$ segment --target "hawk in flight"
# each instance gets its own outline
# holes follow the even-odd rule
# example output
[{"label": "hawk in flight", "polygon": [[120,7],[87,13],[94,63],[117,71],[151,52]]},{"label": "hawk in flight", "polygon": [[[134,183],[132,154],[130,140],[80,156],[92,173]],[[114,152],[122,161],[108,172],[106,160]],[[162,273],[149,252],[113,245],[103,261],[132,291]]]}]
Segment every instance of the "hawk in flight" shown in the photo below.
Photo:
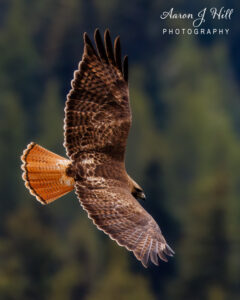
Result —
[{"label": "hawk in flight", "polygon": [[120,245],[133,252],[136,257],[146,268],[150,260],[158,266],[158,257],[167,262],[167,256],[173,256],[174,252],[167,243],[158,225],[148,212],[140,205],[137,199],[145,197],[142,189],[127,173],[125,167],[125,153],[128,135],[131,124],[131,111],[129,101],[128,78],[128,59],[126,55],[122,63],[121,59],[120,38],[117,37],[112,45],[109,30],[105,31],[103,42],[99,30],[97,29],[94,36],[96,48],[92,43],[87,34],[84,34],[84,53],[78,68],[74,73],[74,78],[71,83],[72,88],[67,96],[64,124],[64,145],[69,159],[59,156],[32,142],[25,149],[21,158],[22,162],[23,177],[26,186],[41,204],[48,204],[74,189],[79,199],[81,205],[98,229],[102,230]]}]

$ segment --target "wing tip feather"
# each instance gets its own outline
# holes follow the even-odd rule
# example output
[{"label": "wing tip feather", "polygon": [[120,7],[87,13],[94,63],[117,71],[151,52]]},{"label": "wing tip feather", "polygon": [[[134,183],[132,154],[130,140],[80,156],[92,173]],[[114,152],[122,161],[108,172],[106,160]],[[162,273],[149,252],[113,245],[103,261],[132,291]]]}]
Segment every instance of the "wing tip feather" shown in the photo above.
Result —
[{"label": "wing tip feather", "polygon": [[123,73],[124,79],[127,83],[128,81],[128,55],[125,55],[123,61]]},{"label": "wing tip feather", "polygon": [[103,61],[107,63],[108,63],[108,60],[105,47],[104,46],[100,32],[99,28],[98,27],[95,31],[94,36],[95,42],[99,56],[101,59]]},{"label": "wing tip feather", "polygon": [[122,65],[121,51],[121,47],[120,38],[119,34],[115,39],[114,42],[114,46],[112,46],[112,42],[109,28],[106,29],[104,33],[104,44],[101,36],[100,29],[96,28],[94,32],[94,38],[96,49],[95,48],[92,43],[91,40],[88,35],[86,31],[83,35],[84,43],[84,53],[90,56],[94,54],[97,57],[108,64],[109,63],[116,67],[122,73],[124,81],[128,82],[128,60],[126,55],[123,60],[123,64]]},{"label": "wing tip feather", "polygon": [[120,37],[119,35],[115,38],[114,45],[114,53],[116,65],[118,69],[119,69],[122,74],[123,70],[122,72],[121,54],[121,48]]},{"label": "wing tip feather", "polygon": [[138,254],[134,252],[135,255],[137,259],[141,261],[142,265],[146,268],[148,267],[150,260],[154,265],[159,266],[159,259],[160,259],[165,262],[169,262],[168,261],[167,255],[168,256],[172,257],[175,253],[167,243],[161,245],[160,249],[159,250],[158,243],[160,242],[156,241],[151,242],[150,244],[145,251],[139,255]]}]

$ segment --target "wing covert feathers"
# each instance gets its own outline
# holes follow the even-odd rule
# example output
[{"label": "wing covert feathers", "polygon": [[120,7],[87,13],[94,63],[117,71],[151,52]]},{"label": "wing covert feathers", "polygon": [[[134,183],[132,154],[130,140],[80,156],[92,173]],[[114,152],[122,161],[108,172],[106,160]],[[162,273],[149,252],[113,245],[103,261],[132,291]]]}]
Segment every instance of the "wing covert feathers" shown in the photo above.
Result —
[{"label": "wing covert feathers", "polygon": [[70,160],[64,158],[51,152],[40,146],[32,142],[27,147],[24,151],[21,157],[23,174],[22,176],[26,186],[31,194],[35,196],[37,200],[43,204],[47,204],[53,201],[67,193],[73,190],[75,182],[73,178],[66,175],[66,170],[67,166],[71,163]]}]

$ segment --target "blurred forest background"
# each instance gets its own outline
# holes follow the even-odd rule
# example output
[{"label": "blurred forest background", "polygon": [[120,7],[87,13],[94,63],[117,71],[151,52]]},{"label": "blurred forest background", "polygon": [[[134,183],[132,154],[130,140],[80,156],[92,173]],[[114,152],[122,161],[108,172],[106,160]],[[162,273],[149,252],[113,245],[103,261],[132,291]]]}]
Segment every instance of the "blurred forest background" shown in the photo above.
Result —
[{"label": "blurred forest background", "polygon": [[[173,0],[170,5],[166,1],[78,0],[0,0],[0,200],[0,299],[50,299],[119,300],[190,299],[230,300],[240,299],[240,90],[240,50],[239,1]],[[128,54],[130,62],[130,93],[133,116],[133,124],[128,143],[127,170],[144,188],[148,199],[142,204],[156,219],[169,243],[176,252],[176,256],[167,263],[161,262],[158,268],[154,266],[144,269],[131,253],[120,247],[95,228],[82,210],[73,192],[48,206],[42,206],[26,191],[21,177],[20,156],[27,143],[34,141],[63,156],[63,108],[73,74],[82,55],[83,47],[82,33],[87,30],[91,38],[96,27],[103,31],[109,27],[113,38],[120,33],[122,44],[123,54]],[[159,13],[172,7],[179,11],[195,13],[204,7],[224,6],[235,10],[231,21],[218,22],[218,27],[229,26],[230,36],[162,36],[162,27],[172,27],[172,22],[160,20]],[[181,24],[189,25],[188,20],[181,20]]]}]

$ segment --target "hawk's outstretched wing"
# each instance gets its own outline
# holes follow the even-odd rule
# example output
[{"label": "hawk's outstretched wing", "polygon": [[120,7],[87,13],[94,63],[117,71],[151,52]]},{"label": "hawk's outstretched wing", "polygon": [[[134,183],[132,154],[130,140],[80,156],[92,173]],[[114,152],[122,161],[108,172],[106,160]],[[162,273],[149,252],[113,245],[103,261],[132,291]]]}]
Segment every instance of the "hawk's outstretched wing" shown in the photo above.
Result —
[{"label": "hawk's outstretched wing", "polygon": [[125,57],[122,65],[121,61],[120,38],[116,38],[113,50],[109,32],[107,29],[104,36],[105,48],[100,35],[99,30],[95,30],[95,40],[97,47],[97,53],[86,33],[84,35],[84,52],[82,60],[79,65],[78,70],[74,72],[74,78],[71,83],[72,88],[67,97],[65,112],[65,145],[68,155],[71,159],[76,160],[82,152],[91,151],[97,151],[104,152],[117,157],[118,159],[123,160],[129,130],[131,123],[131,113],[129,103],[128,82],[128,64],[127,57]]},{"label": "hawk's outstretched wing", "polygon": [[78,69],[74,74],[74,78],[72,82],[72,89],[68,95],[65,110],[65,145],[68,155],[72,161],[74,175],[76,183],[75,188],[81,204],[95,224],[119,244],[134,252],[135,256],[146,266],[150,257],[153,263],[158,264],[158,255],[161,259],[166,260],[164,253],[171,256],[173,252],[166,242],[158,226],[151,216],[147,213],[131,194],[131,184],[125,170],[124,156],[128,134],[131,123],[131,113],[129,104],[127,58],[125,56],[123,66],[121,62],[120,39],[116,38],[113,49],[110,37],[109,30],[105,32],[103,44],[99,31],[97,29],[95,35],[96,51],[86,33],[84,35],[84,53]]},{"label": "hawk's outstretched wing", "polygon": [[173,256],[174,252],[173,251],[166,242],[159,227],[152,217],[150,216],[130,193],[125,186],[118,186],[109,180],[109,182],[101,183],[97,186],[90,188],[77,183],[76,186],[76,192],[80,199],[80,202],[83,207],[88,213],[89,218],[91,218],[96,226],[107,234],[120,245],[125,247],[134,253],[137,259],[141,261],[144,266],[147,267],[149,259],[155,264],[158,265],[158,257],[165,261],[168,261],[165,255]]}]

